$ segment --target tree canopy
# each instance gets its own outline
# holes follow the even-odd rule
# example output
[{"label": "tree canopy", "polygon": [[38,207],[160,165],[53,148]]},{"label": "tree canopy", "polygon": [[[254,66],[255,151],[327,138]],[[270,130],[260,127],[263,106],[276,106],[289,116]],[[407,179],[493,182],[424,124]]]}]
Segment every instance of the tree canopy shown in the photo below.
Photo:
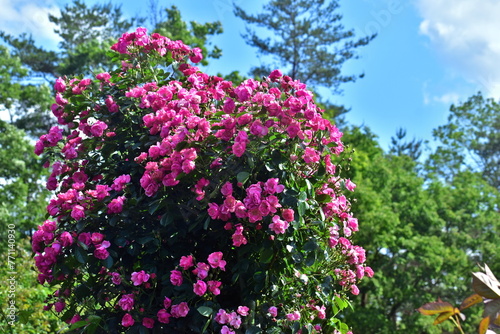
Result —
[{"label": "tree canopy", "polygon": [[271,56],[276,63],[267,62],[264,66],[254,68],[252,72],[256,77],[268,74],[273,66],[281,67],[291,78],[299,80],[313,87],[322,86],[338,91],[341,83],[352,81],[356,79],[357,75],[345,75],[342,71],[342,65],[350,59],[357,57],[356,52],[357,48],[368,44],[375,36],[369,36],[356,39],[353,30],[346,30],[341,23],[342,17],[338,12],[339,1],[333,0],[328,1],[322,0],[272,0],[263,7],[263,12],[256,14],[249,14],[242,7],[235,5],[235,15],[244,20],[247,24],[263,28],[265,30],[253,30],[247,26],[247,33],[242,36],[249,45],[257,48],[259,53],[265,56]]}]

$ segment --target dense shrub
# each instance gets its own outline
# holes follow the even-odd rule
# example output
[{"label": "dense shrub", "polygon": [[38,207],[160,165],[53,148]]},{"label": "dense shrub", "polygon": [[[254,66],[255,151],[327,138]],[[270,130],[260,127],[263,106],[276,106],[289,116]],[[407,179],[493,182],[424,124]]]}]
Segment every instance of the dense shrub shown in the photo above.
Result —
[{"label": "dense shrub", "polygon": [[358,294],[356,283],[365,275],[372,276],[372,270],[364,265],[365,251],[350,242],[350,235],[358,230],[357,220],[351,214],[348,193],[356,188],[352,182],[341,178],[343,144],[338,129],[325,119],[305,86],[276,70],[260,81],[249,79],[237,86],[216,76],[209,76],[187,62],[199,62],[202,58],[200,50],[138,28],[136,32],[124,34],[112,48],[111,56],[122,64],[112,73],[99,73],[93,78],[59,78],[55,84],[56,102],[52,109],[61,126],[53,128],[36,143],[36,153],[45,155],[52,171],[46,187],[56,192],[47,209],[51,217],[43,223],[33,237],[33,247],[40,283],[53,286],[56,291],[48,298],[48,307],[60,313],[75,332],[180,333],[280,333],[349,331],[336,315],[348,305],[348,294]]}]

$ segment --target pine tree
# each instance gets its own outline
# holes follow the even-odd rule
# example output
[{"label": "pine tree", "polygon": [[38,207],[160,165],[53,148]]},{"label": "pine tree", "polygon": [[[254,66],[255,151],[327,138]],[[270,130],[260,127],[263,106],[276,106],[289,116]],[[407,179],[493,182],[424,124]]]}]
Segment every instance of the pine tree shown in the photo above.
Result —
[{"label": "pine tree", "polygon": [[[344,63],[348,60],[357,57],[355,50],[361,46],[367,45],[376,35],[368,36],[359,39],[355,39],[353,30],[346,30],[341,23],[342,17],[338,12],[339,5],[337,0],[330,1],[320,0],[273,0],[264,6],[262,13],[254,15],[249,14],[240,7],[235,5],[235,15],[243,19],[246,23],[267,29],[272,33],[272,37],[263,37],[258,32],[247,27],[247,33],[242,36],[249,45],[258,48],[260,54],[274,57],[278,66],[287,71],[289,76],[311,86],[323,86],[333,89],[336,93],[340,92],[339,84],[356,80],[357,75],[344,75],[341,70]],[[271,68],[267,65],[252,69],[252,75],[259,76],[267,74]]]}]

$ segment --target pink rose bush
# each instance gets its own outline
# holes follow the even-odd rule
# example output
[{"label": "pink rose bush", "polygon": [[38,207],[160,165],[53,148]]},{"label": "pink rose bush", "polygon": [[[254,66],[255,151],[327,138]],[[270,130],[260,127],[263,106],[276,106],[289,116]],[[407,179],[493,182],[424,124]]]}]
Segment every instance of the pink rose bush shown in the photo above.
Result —
[{"label": "pink rose bush", "polygon": [[52,110],[59,124],[36,142],[35,152],[44,156],[52,171],[46,186],[55,193],[47,207],[49,218],[34,232],[32,243],[40,283],[52,286],[55,292],[47,298],[47,309],[55,309],[73,332],[119,333],[202,333],[278,333],[331,333],[349,328],[337,318],[337,313],[348,305],[347,299],[359,293],[358,281],[375,273],[365,263],[366,256],[363,248],[352,243],[351,237],[358,229],[358,222],[351,211],[349,195],[357,185],[339,175],[343,149],[342,134],[329,120],[325,119],[307,87],[276,70],[261,80],[248,79],[237,85],[218,77],[205,74],[192,64],[202,60],[201,51],[155,33],[150,35],[141,27],[134,32],[124,34],[112,48],[118,67],[113,71],[96,74],[95,78],[58,78],[55,84],[56,95]]}]

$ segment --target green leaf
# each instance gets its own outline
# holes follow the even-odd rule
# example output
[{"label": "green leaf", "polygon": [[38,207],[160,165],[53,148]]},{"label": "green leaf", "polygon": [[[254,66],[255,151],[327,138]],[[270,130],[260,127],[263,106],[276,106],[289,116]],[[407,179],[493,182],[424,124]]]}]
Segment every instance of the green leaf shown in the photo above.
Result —
[{"label": "green leaf", "polygon": [[303,249],[303,250],[308,252],[316,250],[319,247],[316,240],[314,239],[312,239],[310,240],[304,244]]},{"label": "green leaf", "polygon": [[164,227],[168,226],[169,225],[173,222],[173,216],[171,214],[167,213],[165,213],[162,217],[160,221],[160,225]]},{"label": "green leaf", "polygon": [[79,321],[72,324],[68,329],[69,331],[81,328],[87,325],[89,323],[85,320],[81,320],[83,321]]},{"label": "green leaf", "polygon": [[316,253],[314,252],[310,252],[307,256],[305,261],[305,265],[308,266],[312,266],[316,261]]},{"label": "green leaf", "polygon": [[205,317],[210,317],[212,315],[213,311],[213,309],[209,307],[205,306],[201,306],[197,308],[197,310],[198,312]]},{"label": "green leaf", "polygon": [[109,269],[113,266],[114,262],[113,258],[110,254],[106,259],[102,260],[102,262],[104,266],[105,267]]},{"label": "green leaf", "polygon": [[293,255],[292,253],[292,258],[295,263],[299,263],[303,262],[304,258],[302,255],[303,254],[298,253],[294,253]]},{"label": "green leaf", "polygon": [[127,239],[126,239],[122,237],[119,237],[114,240],[114,244],[118,246],[119,247],[124,247],[126,246],[128,242]]},{"label": "green leaf", "polygon": [[250,173],[246,172],[239,172],[236,177],[238,182],[244,184],[248,179],[250,175]]},{"label": "green leaf", "polygon": [[86,251],[79,247],[76,247],[75,252],[75,257],[79,263],[83,264],[87,263],[88,256]]},{"label": "green leaf", "polygon": [[207,230],[211,221],[211,217],[209,215],[205,220],[204,224],[203,226],[204,230]]},{"label": "green leaf", "polygon": [[158,210],[162,203],[162,200],[160,199],[153,201],[150,205],[148,209],[148,212],[152,215]]},{"label": "green leaf", "polygon": [[307,197],[307,193],[305,191],[301,191],[299,194],[299,198],[298,196],[299,201],[306,201]]},{"label": "green leaf", "polygon": [[[245,334],[258,334],[262,332],[262,331],[259,327],[253,326],[251,326],[246,329]],[[272,328],[276,329],[278,328],[273,327],[267,330],[267,333],[280,333],[272,330],[274,329]]]},{"label": "green leaf", "polygon": [[260,254],[260,262],[263,263],[270,263],[274,255],[274,251],[273,247],[265,247],[261,249]]},{"label": "green leaf", "polygon": [[297,205],[298,213],[300,217],[303,217],[305,215],[306,209],[306,203],[302,201],[299,201]]},{"label": "green leaf", "polygon": [[145,237],[138,238],[137,241],[139,244],[144,245],[149,242],[155,239],[153,236],[143,236]]}]

